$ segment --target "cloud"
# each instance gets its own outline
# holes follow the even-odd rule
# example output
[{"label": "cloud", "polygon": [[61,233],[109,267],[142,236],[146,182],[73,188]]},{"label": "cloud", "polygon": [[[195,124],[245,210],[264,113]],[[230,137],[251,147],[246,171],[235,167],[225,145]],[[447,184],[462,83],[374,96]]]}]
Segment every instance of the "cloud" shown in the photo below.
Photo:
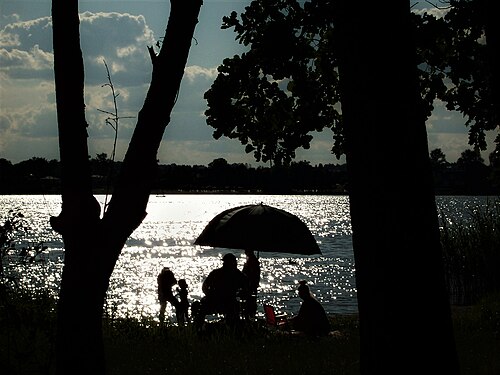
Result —
[{"label": "cloud", "polygon": [[8,50],[4,48],[0,49],[0,65],[2,66],[2,70],[7,71],[14,71],[13,76],[21,77],[32,76],[38,74],[42,71],[50,72],[53,68],[53,54],[40,49],[39,45],[35,45],[31,49],[26,51],[24,50],[14,49]]},{"label": "cloud", "polygon": [[436,18],[441,18],[445,16],[449,11],[449,7],[440,8],[433,6],[431,7],[423,7],[419,9],[412,9],[412,11],[416,14],[417,14],[421,15],[426,13],[432,15]]},{"label": "cloud", "polygon": [[[30,126],[39,122],[42,118],[46,118],[45,113],[50,113],[55,117],[54,86],[52,82],[45,81],[23,80],[11,80],[5,73],[0,73],[0,86],[1,112],[3,116],[3,124],[1,130],[5,131],[8,129],[14,132],[23,132],[22,128]],[[5,134],[0,134],[3,138]]]},{"label": "cloud", "polygon": [[5,48],[11,48],[16,47],[22,49],[29,50],[37,44],[44,51],[52,51],[52,36],[51,38],[52,26],[51,17],[46,16],[26,21],[19,21],[19,18],[14,18],[14,22],[7,24],[4,28],[0,30],[0,47]]},{"label": "cloud", "polygon": [[164,140],[161,145],[157,156],[162,164],[195,165],[206,165],[213,160],[219,158],[224,158],[230,163],[239,163],[256,164],[252,154],[246,154],[238,141],[230,140],[223,142],[213,140],[195,141]]},{"label": "cloud", "polygon": [[341,164],[345,163],[345,155],[338,159],[331,152],[333,144],[333,132],[330,130],[325,130],[321,132],[312,132],[313,139],[310,143],[310,148],[306,150],[301,148],[296,151],[296,161],[305,160],[314,161],[310,163],[313,165],[320,164]]},{"label": "cloud", "polygon": [[192,65],[185,68],[185,76],[189,82],[193,83],[195,81],[199,78],[203,78],[203,79],[212,81],[216,78],[218,73],[217,71],[217,67],[207,68],[196,65]]},{"label": "cloud", "polygon": [[[429,151],[438,148],[440,148],[444,153],[448,162],[455,162],[461,155],[461,153],[467,149],[472,149],[473,147],[468,144],[468,133],[433,132],[428,134]],[[482,158],[488,163],[489,154],[494,151],[495,147],[494,139],[497,134],[495,131],[488,131],[486,134],[487,149],[481,152]]]},{"label": "cloud", "polygon": [[[26,21],[19,21],[19,17],[12,16],[3,20],[12,22],[0,29],[0,97],[1,107],[0,130],[0,153],[14,161],[24,152],[26,158],[32,157],[31,153],[43,148],[44,139],[52,145],[52,138],[56,137],[57,127],[55,110],[53,73],[52,28],[50,17],[42,17]],[[150,80],[151,64],[146,47],[155,41],[153,33],[147,24],[143,16],[126,13],[97,13],[85,12],[80,15],[80,34],[85,67],[85,75],[86,113],[92,141],[103,138],[107,144],[114,134],[112,129],[105,122],[107,115],[97,110],[114,111],[110,88],[102,85],[107,84],[107,74],[104,63],[105,59],[109,67],[113,84],[115,85],[120,117],[136,116],[142,104]],[[136,120],[124,119],[120,124],[119,135],[128,141]]]},{"label": "cloud", "polygon": [[[149,8],[134,2],[122,2],[113,9],[121,10],[126,3],[128,12],[95,11],[109,8],[103,5],[95,6],[96,2],[83,2],[92,12],[83,12],[80,16],[81,45],[84,58],[86,83],[85,87],[86,115],[89,126],[89,151],[91,155],[103,152],[111,154],[114,132],[105,122],[107,115],[98,110],[113,111],[112,97],[108,86],[102,86],[108,83],[104,60],[108,65],[117,96],[119,116],[124,117],[120,123],[117,158],[121,160],[127,147],[150,82],[152,68],[147,46],[155,44],[158,39],[151,30],[163,31],[165,18],[159,15],[156,7]],[[57,128],[55,111],[51,19],[48,15],[27,20],[27,11],[18,14],[2,15],[0,30],[0,155],[16,163],[34,156],[58,159]],[[244,2],[229,0],[208,0],[212,6],[202,8],[196,31],[197,44],[193,43],[178,99],[158,155],[162,163],[193,164],[205,164],[218,157],[224,157],[230,162],[253,162],[253,155],[244,153],[244,147],[236,140],[213,140],[212,135],[213,129],[207,126],[203,115],[207,105],[203,95],[217,75],[216,66],[225,58],[246,49],[234,41],[234,32],[220,30],[220,19],[234,9],[244,10]],[[467,147],[466,129],[460,114],[450,114],[437,107],[428,123],[428,128],[431,148],[441,147],[451,162]],[[311,160],[312,164],[338,162],[330,152],[333,141],[329,132],[315,134],[310,150],[298,151],[297,158]],[[162,12],[169,5],[161,3]],[[37,14],[44,14],[49,8]]]},{"label": "cloud", "polygon": [[[81,45],[84,58],[86,81],[90,84],[102,84],[106,77],[103,61],[106,60],[115,79],[120,80],[128,85],[135,84],[143,84],[150,79],[151,64],[146,46],[155,44],[154,32],[147,26],[145,18],[141,15],[132,15],[128,13],[106,12],[93,13],[89,12],[80,13],[80,25]],[[52,79],[53,56],[52,49],[52,26],[50,17],[41,17],[33,20],[12,22],[0,30],[0,69],[13,78],[27,78]]]},{"label": "cloud", "polygon": [[14,18],[14,22],[7,24],[4,28],[0,29],[0,70],[13,78],[31,78],[44,76],[51,79],[53,61],[51,35],[51,21],[50,17],[42,17],[34,20],[24,21],[19,21],[18,18]]},{"label": "cloud", "polygon": [[114,80],[124,85],[141,85],[150,80],[151,70],[151,63],[147,49],[147,45],[153,45],[156,40],[153,32],[146,23],[145,18],[141,15],[132,15],[128,13],[106,12],[95,13],[85,12],[80,15],[81,23],[81,41],[86,73],[87,84],[102,84],[106,77],[103,60],[106,61]]},{"label": "cloud", "polygon": [[51,144],[57,137],[57,127],[56,123],[55,112],[49,109],[49,105],[40,105],[36,107],[23,106],[15,111],[2,111],[0,114],[0,154],[5,155],[11,160],[16,160],[16,156],[23,154],[22,160],[34,156],[36,151],[40,150],[39,156],[44,154],[40,151],[44,148],[44,144],[49,140]]}]

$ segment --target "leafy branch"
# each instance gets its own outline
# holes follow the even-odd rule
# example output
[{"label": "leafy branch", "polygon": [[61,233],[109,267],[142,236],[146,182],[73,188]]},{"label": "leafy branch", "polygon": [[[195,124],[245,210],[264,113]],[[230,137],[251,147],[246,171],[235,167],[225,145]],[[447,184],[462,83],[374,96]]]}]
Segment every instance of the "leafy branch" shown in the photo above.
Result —
[{"label": "leafy branch", "polygon": [[24,247],[20,250],[17,250],[15,246],[15,241],[19,236],[27,231],[28,227],[27,222],[24,216],[17,207],[16,209],[10,209],[4,219],[3,224],[0,224],[0,279],[2,283],[1,288],[5,287],[4,283],[10,281],[17,285],[16,277],[10,275],[4,268],[4,260],[8,258],[11,253],[15,255],[17,259],[24,263],[28,261],[30,263],[35,261],[37,256],[48,248],[41,243],[35,246]]}]

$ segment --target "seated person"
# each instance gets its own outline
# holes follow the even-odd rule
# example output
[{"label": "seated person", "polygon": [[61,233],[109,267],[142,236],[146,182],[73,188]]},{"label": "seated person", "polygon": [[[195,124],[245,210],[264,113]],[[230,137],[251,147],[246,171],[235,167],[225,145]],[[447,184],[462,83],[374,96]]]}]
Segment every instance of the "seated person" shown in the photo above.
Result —
[{"label": "seated person", "polygon": [[196,324],[201,327],[207,314],[216,313],[223,314],[227,323],[231,325],[235,323],[239,318],[239,303],[236,297],[246,298],[249,290],[248,279],[237,267],[237,262],[236,258],[233,254],[229,253],[223,256],[223,266],[210,272],[210,273],[203,283],[202,288],[205,295],[197,306],[195,305],[196,312],[194,318]]},{"label": "seated person", "polygon": [[303,300],[301,306],[297,315],[289,320],[292,329],[308,335],[317,336],[325,336],[329,334],[330,328],[330,324],[328,318],[324,309],[320,302],[312,295],[305,281],[301,281],[298,290],[299,297]]}]

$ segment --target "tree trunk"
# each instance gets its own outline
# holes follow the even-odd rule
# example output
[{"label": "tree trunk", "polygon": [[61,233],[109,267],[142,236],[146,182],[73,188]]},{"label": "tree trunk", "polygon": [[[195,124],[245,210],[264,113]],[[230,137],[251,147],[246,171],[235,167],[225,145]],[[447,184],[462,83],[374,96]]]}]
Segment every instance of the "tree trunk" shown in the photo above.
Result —
[{"label": "tree trunk", "polygon": [[375,3],[365,3],[361,6],[355,2],[346,0],[340,2],[337,21],[341,51],[340,72],[342,113],[346,135],[346,152],[349,175],[349,192],[360,323],[361,347],[361,368],[363,374],[415,374],[436,373],[457,374],[459,370],[454,341],[449,302],[445,286],[436,207],[433,188],[424,117],[419,108],[415,52],[411,34],[408,2],[395,2],[387,9]]},{"label": "tree trunk", "polygon": [[[489,67],[491,74],[490,81],[490,85],[492,92],[492,109],[495,114],[496,127],[500,127],[500,73],[499,75],[500,58],[498,53],[500,45],[500,25],[497,18],[498,12],[495,11],[497,4],[497,2],[493,0],[482,0],[482,6],[485,17],[485,30]],[[498,135],[496,141],[496,150],[497,154],[500,153],[500,135]]]},{"label": "tree trunk", "polygon": [[[100,220],[100,208],[91,191],[83,92],[83,62],[79,40],[78,0],[53,1],[54,64],[62,172],[62,213],[57,217],[50,218],[52,227],[63,236],[65,248],[65,257],[58,308],[57,374],[105,374],[104,351],[102,337],[102,320],[104,300],[112,271],[126,240],[142,221],[146,214],[146,208],[156,167],[156,154],[178,93],[202,0],[171,0],[171,12],[162,48],[159,55],[153,59],[153,73],[151,85],[128,150],[109,208]],[[64,60],[65,68],[60,64]]]}]

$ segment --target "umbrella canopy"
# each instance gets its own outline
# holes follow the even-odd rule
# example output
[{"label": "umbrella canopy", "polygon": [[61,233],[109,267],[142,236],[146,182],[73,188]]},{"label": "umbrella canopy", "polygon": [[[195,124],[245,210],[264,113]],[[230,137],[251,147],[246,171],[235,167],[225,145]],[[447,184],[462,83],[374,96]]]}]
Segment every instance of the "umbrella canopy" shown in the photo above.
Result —
[{"label": "umbrella canopy", "polygon": [[207,225],[193,244],[199,245],[258,251],[279,252],[308,255],[321,254],[319,247],[306,224],[293,214],[261,203],[236,207],[224,211],[215,216]]}]

